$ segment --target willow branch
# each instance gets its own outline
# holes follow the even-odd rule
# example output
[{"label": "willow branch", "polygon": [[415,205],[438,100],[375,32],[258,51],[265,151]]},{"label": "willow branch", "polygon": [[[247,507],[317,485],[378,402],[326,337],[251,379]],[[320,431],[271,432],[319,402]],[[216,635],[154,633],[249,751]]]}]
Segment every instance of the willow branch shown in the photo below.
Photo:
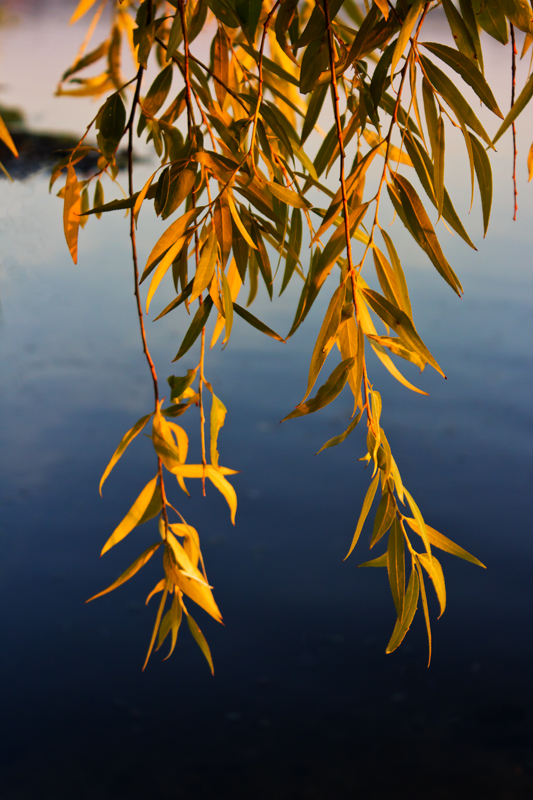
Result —
[{"label": "willow branch", "polygon": [[[516,221],[517,215],[517,191],[516,168],[517,156],[516,133],[516,128],[514,120],[512,126],[513,152],[513,171],[512,175],[514,195],[514,209],[513,220]],[[512,78],[511,101],[511,109],[513,106],[515,101],[516,81],[516,61],[517,51],[515,37],[514,25],[510,24],[512,48]]]}]

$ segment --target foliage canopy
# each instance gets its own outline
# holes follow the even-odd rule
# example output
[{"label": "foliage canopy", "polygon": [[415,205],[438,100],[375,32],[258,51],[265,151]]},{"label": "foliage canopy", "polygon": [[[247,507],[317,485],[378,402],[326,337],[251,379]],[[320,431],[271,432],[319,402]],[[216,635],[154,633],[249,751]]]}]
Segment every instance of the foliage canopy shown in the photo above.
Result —
[{"label": "foliage canopy", "polygon": [[[132,578],[158,550],[164,573],[146,600],[161,595],[147,657],[169,637],[172,654],[184,614],[191,632],[213,670],[209,646],[187,607],[192,600],[219,622],[222,618],[208,581],[197,532],[168,497],[171,476],[187,494],[187,480],[209,481],[225,497],[234,523],[238,499],[229,477],[237,471],[219,464],[218,439],[227,411],[205,374],[206,326],[213,319],[210,345],[229,343],[235,315],[266,335],[283,342],[298,330],[322,289],[330,300],[311,355],[308,382],[301,402],[285,417],[285,421],[320,411],[346,389],[353,394],[353,417],[346,430],[325,443],[321,450],[342,444],[359,424],[367,423],[366,453],[360,460],[370,468],[371,480],[348,554],[354,550],[373,505],[375,510],[370,546],[386,543],[385,552],[360,566],[386,568],[397,615],[387,653],[401,645],[420,602],[426,622],[431,659],[431,632],[425,580],[432,582],[442,613],[446,604],[445,580],[435,551],[443,550],[483,567],[475,557],[427,524],[418,505],[405,486],[381,423],[382,400],[369,375],[366,355],[370,349],[403,386],[421,393],[400,371],[396,358],[445,374],[416,331],[405,274],[389,228],[391,208],[445,282],[461,297],[462,285],[442,250],[433,222],[442,219],[469,247],[474,247],[444,183],[447,136],[462,136],[470,167],[472,201],[477,183],[485,233],[489,223],[493,190],[490,156],[497,141],[513,124],[533,95],[533,74],[514,96],[515,28],[525,33],[522,58],[533,43],[533,10],[528,0],[409,1],[297,0],[80,0],[70,22],[93,15],[77,61],[63,74],[58,94],[106,98],[80,141],[53,169],[51,187],[63,176],[64,236],[76,264],[79,227],[104,213],[128,209],[137,306],[142,342],[154,389],[154,407],[123,436],[102,477],[100,489],[129,444],[143,431],[149,431],[155,453],[154,475],[104,545],[102,555],[146,521],[158,517],[160,536],[100,597]],[[169,377],[170,401],[164,408],[144,326],[144,318],[162,281],[173,281],[176,296],[155,318],[180,312],[191,320],[175,357],[180,375]],[[503,114],[484,75],[481,31],[512,50],[513,95],[510,110]],[[295,280],[302,288],[288,335],[280,336],[250,311],[262,280],[271,299]],[[149,202],[168,225],[139,270],[136,241],[140,209]],[[134,189],[133,137],[146,137],[160,163],[143,187]],[[187,461],[189,438],[176,419],[185,413],[199,413],[202,460],[197,465]],[[128,158],[128,190],[122,198],[105,202],[104,188],[118,186],[116,153],[125,141]],[[449,44],[423,41],[424,24],[434,13],[441,13]],[[86,53],[98,20],[107,5],[111,22],[108,38]],[[470,93],[494,115],[495,131],[489,135],[468,99]],[[80,180],[83,159],[97,150],[97,171]],[[123,77],[122,48],[130,48],[134,77]],[[144,81],[149,60],[157,62],[157,76],[148,87]],[[341,363],[325,370],[328,354],[337,347]],[[379,162],[378,178],[365,181],[371,165]],[[0,121],[0,139],[12,146],[6,126]],[[199,355],[190,368],[191,348],[199,343]],[[372,266],[381,292],[370,287]],[[533,144],[528,159],[530,179],[533,172]],[[210,418],[206,437],[206,404],[210,398]],[[87,144],[89,133],[96,133],[96,145]],[[147,285],[144,311],[140,285]],[[95,67],[98,73],[87,78],[85,69]]]}]

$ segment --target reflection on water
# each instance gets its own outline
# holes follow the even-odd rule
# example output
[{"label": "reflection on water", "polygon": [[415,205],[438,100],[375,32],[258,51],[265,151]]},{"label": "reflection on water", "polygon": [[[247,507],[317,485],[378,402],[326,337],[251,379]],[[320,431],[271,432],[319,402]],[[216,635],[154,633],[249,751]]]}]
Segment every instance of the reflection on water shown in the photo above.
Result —
[{"label": "reflection on water", "polygon": [[[288,346],[249,333],[237,320],[229,347],[208,359],[207,373],[230,412],[219,440],[225,463],[243,471],[235,480],[240,505],[234,529],[220,497],[180,499],[180,507],[203,536],[209,573],[226,625],[201,620],[215,658],[214,680],[187,634],[181,635],[174,658],[163,664],[158,653],[144,675],[140,671],[155,611],[141,603],[154,582],[157,566],[112,595],[85,606],[83,601],[111,581],[154,535],[149,523],[100,561],[97,553],[134,494],[150,478],[146,443],[139,440],[109,480],[102,500],[96,490],[102,468],[122,434],[151,404],[151,391],[138,343],[127,246],[127,221],[104,219],[82,232],[80,266],[73,268],[62,240],[59,200],[47,195],[45,175],[10,186],[3,182],[0,202],[2,403],[1,547],[3,740],[1,749],[0,796],[3,800],[154,798],[405,798],[530,798],[533,786],[531,646],[531,354],[531,191],[521,184],[519,222],[511,227],[507,197],[496,198],[494,234],[472,254],[453,240],[447,249],[466,288],[460,303],[414,255],[409,268],[417,325],[449,377],[418,376],[430,398],[412,397],[374,365],[374,380],[384,395],[387,432],[403,473],[429,521],[474,552],[490,569],[483,571],[444,556],[450,606],[434,628],[434,662],[427,671],[423,621],[417,620],[402,649],[386,658],[383,651],[395,618],[383,572],[356,570],[366,551],[342,563],[368,479],[357,459],[364,447],[362,430],[340,448],[313,456],[325,440],[344,429],[350,402],[342,399],[314,418],[277,424],[300,398],[320,307]],[[167,374],[185,321],[170,315],[150,331],[162,377]],[[276,329],[286,331],[293,297],[288,294],[271,310],[265,300],[258,314]],[[158,228],[145,216],[146,247]]]}]

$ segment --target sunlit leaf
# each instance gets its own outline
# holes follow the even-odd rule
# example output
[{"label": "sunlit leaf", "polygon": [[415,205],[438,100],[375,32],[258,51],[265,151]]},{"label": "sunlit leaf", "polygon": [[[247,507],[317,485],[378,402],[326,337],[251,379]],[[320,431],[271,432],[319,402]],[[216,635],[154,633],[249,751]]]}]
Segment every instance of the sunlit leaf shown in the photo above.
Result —
[{"label": "sunlit leaf", "polygon": [[103,484],[113,468],[122,455],[125,450],[131,442],[143,429],[147,423],[153,416],[153,411],[152,413],[142,417],[124,436],[109,462],[104,472],[100,481],[99,487],[100,495]]},{"label": "sunlit leaf", "polygon": [[387,555],[388,560],[387,563],[390,587],[393,599],[397,612],[398,620],[402,620],[404,608],[405,576],[404,536],[397,516],[395,515],[389,535]]},{"label": "sunlit leaf", "polygon": [[352,552],[358,541],[375,496],[380,478],[379,471],[373,479],[367,491],[355,532],[350,548],[344,560],[346,560]]},{"label": "sunlit leaf", "polygon": [[85,15],[95,3],[97,0],[80,0],[75,10],[70,19],[69,24],[73,24]]},{"label": "sunlit leaf", "polygon": [[533,96],[533,73],[532,73],[506,117],[497,132],[492,143],[496,143],[516,119],[528,104]]},{"label": "sunlit leaf", "polygon": [[[214,675],[214,668],[210,650],[206,640],[200,629],[192,617],[186,611],[186,616],[190,631],[205,657],[209,665],[212,674]],[[207,0],[210,6],[213,4],[214,0]]]},{"label": "sunlit leaf", "polygon": [[421,564],[423,565],[432,581],[439,601],[440,609],[439,618],[444,613],[446,605],[446,590],[444,577],[441,565],[437,558],[433,554],[430,560],[425,552],[417,555],[417,557]]},{"label": "sunlit leaf", "polygon": [[153,544],[139,556],[117,580],[106,589],[90,598],[85,602],[89,602],[107,593],[112,591],[127,581],[137,573],[147,562],[152,556],[157,549],[161,546],[162,542],[158,542]]},{"label": "sunlit leaf", "polygon": [[64,232],[67,244],[74,264],[77,264],[78,247],[79,217],[81,211],[80,190],[76,174],[73,166],[70,163],[67,170],[67,176],[64,193],[63,218]]},{"label": "sunlit leaf", "polygon": [[418,573],[413,567],[405,596],[403,618],[397,620],[393,633],[386,649],[386,653],[389,654],[399,647],[409,629],[417,609],[418,598],[419,594],[419,584]]},{"label": "sunlit leaf", "polygon": [[[425,526],[429,542],[434,546],[456,556],[479,566],[485,568],[485,565],[461,547],[431,527],[426,524]],[[420,529],[416,519],[404,517],[404,519],[414,531],[420,535]]]},{"label": "sunlit leaf", "polygon": [[150,504],[158,487],[156,486],[158,477],[157,474],[144,488],[127,514],[108,539],[101,552],[102,555],[123,539],[140,523]]}]

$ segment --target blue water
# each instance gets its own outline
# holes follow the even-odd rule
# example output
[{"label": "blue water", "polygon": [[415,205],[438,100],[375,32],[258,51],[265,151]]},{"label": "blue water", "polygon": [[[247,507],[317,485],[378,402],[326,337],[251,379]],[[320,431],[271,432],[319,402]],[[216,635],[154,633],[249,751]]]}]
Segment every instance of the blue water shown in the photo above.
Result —
[{"label": "blue water", "polygon": [[[459,301],[398,229],[397,236],[408,274],[418,329],[448,376],[408,374],[430,397],[416,396],[396,384],[378,364],[372,364],[372,379],[383,395],[385,429],[405,481],[429,522],[487,563],[487,571],[443,555],[449,606],[439,622],[433,597],[434,655],[429,671],[423,620],[417,618],[402,648],[389,657],[384,652],[395,618],[385,572],[355,569],[367,556],[368,533],[348,562],[343,562],[369,478],[357,460],[365,451],[362,428],[341,447],[313,456],[327,439],[345,429],[351,410],[348,396],[308,419],[278,423],[302,397],[323,300],[287,346],[259,336],[237,318],[229,347],[208,356],[206,374],[229,411],[220,439],[221,463],[242,471],[234,480],[239,499],[236,528],[232,528],[225,503],[213,490],[205,500],[194,485],[190,501],[175,490],[180,509],[201,534],[209,577],[224,618],[224,627],[197,613],[215,659],[214,679],[188,633],[182,630],[174,657],[163,663],[158,652],[144,674],[141,669],[156,609],[142,604],[160,574],[156,556],[139,576],[116,592],[85,606],[84,600],[110,583],[158,534],[149,523],[99,561],[100,547],[155,470],[148,443],[140,436],[110,476],[101,499],[96,489],[102,470],[123,433],[151,406],[151,386],[140,348],[132,288],[126,220],[92,220],[80,238],[80,265],[72,266],[61,235],[61,202],[47,194],[46,175],[3,187],[0,201],[1,265],[1,523],[0,532],[2,737],[0,800],[164,798],[409,798],[530,798],[533,787],[531,644],[532,313],[532,191],[521,174],[519,219],[512,224],[508,154],[504,149],[495,171],[504,191],[496,193],[492,232],[483,242],[476,212],[470,222],[479,253],[447,238],[446,251],[463,283],[466,295]],[[148,330],[163,383],[186,326],[185,317],[172,314]],[[288,330],[296,295],[289,292],[270,308],[264,297],[254,312],[282,334]],[[142,212],[141,251],[145,256],[159,225]],[[464,192],[464,175],[451,169],[456,197]],[[197,452],[196,417],[183,418]],[[195,353],[182,366],[195,366]]]}]

